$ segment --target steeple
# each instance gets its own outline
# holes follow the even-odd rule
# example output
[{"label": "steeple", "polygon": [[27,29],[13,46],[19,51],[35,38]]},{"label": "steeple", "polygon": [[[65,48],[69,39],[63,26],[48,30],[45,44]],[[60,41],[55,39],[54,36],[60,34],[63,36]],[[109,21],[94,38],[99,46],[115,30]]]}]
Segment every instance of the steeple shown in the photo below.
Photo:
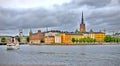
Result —
[{"label": "steeple", "polygon": [[83,12],[82,10],[82,13],[81,24],[84,24]]},{"label": "steeple", "polygon": [[83,16],[83,12],[82,11],[82,15],[80,27],[80,32],[84,33],[85,31],[86,33],[86,29]]}]

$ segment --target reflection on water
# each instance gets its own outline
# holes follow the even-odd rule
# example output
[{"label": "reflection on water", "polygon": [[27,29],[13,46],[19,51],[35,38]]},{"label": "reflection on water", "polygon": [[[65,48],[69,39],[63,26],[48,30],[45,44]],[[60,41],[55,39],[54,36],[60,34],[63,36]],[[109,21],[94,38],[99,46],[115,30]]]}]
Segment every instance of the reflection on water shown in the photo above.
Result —
[{"label": "reflection on water", "polygon": [[42,65],[47,64],[58,64],[62,65],[60,64],[71,66],[120,66],[120,45],[84,45],[68,46],[59,46],[61,45],[56,46],[40,45],[41,46],[31,45],[22,45],[21,44],[20,49],[16,50],[6,50],[6,46],[0,46],[0,64],[44,64]]}]

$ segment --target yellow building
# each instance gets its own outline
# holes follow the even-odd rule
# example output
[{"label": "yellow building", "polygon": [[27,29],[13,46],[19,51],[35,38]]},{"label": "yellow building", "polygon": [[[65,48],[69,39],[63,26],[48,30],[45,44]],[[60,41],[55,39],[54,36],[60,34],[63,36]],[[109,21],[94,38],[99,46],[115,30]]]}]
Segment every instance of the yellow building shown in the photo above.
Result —
[{"label": "yellow building", "polygon": [[94,37],[96,40],[97,41],[104,41],[105,35],[106,37],[105,33],[101,32],[94,32]]},{"label": "yellow building", "polygon": [[70,44],[74,43],[72,42],[72,38],[78,39],[83,38],[87,38],[88,37],[96,39],[96,41],[104,41],[105,33],[101,32],[97,32],[89,33],[91,32],[87,32],[82,34],[68,33],[62,33],[61,36],[61,43]]},{"label": "yellow building", "polygon": [[85,37],[81,34],[69,33],[62,33],[61,36],[61,42],[67,44],[72,44],[72,38],[76,38],[77,39]]}]

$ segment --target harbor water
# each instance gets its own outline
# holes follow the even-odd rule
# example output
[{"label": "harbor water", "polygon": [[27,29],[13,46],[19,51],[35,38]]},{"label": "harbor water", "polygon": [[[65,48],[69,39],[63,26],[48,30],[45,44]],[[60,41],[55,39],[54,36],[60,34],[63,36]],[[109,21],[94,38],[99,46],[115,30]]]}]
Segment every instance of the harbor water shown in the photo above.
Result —
[{"label": "harbor water", "polygon": [[36,65],[40,66],[38,65],[46,66],[44,65],[51,66],[120,66],[120,45],[72,45],[66,46],[68,45],[20,45],[20,49],[14,50],[6,50],[6,46],[4,45],[0,45],[0,66],[5,65],[20,65],[22,64],[23,66],[26,65]]}]

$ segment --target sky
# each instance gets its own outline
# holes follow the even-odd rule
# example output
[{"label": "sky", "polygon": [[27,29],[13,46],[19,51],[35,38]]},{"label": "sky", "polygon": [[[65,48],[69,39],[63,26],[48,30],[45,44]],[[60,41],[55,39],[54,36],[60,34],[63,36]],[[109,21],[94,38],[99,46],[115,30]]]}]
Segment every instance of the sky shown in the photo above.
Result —
[{"label": "sky", "polygon": [[34,32],[37,32],[37,30],[43,30],[41,31],[52,30],[59,30],[71,32],[77,30],[75,29],[79,29],[79,25],[81,22],[81,14],[83,10],[84,16],[84,22],[86,25],[86,29],[89,33],[90,29],[91,29],[96,32],[105,30],[108,33],[120,32],[120,0],[0,0],[0,35],[18,35],[19,33],[19,31],[23,31],[23,34],[28,36],[30,29]]}]

